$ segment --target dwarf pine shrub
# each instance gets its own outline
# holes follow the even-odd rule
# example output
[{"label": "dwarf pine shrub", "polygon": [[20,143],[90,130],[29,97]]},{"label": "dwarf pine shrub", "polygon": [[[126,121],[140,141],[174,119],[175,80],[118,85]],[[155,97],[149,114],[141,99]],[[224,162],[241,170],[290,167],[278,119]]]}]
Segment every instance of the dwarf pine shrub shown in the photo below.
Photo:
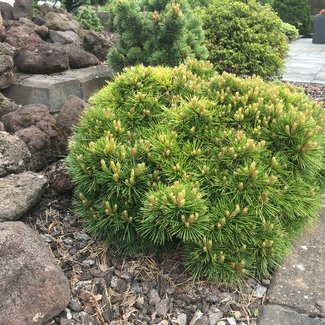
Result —
[{"label": "dwarf pine shrub", "polygon": [[90,8],[86,7],[84,7],[79,10],[77,15],[76,17],[83,29],[90,30],[92,30],[100,32],[104,29],[98,17],[97,16],[95,11]]},{"label": "dwarf pine shrub", "polygon": [[71,139],[68,160],[71,175],[74,181],[78,213],[82,216],[89,231],[114,246],[130,254],[141,251],[147,252],[167,247],[180,249],[185,265],[195,275],[228,282],[239,281],[248,276],[267,276],[280,262],[295,235],[315,219],[321,206],[324,181],[324,113],[320,106],[308,98],[300,89],[284,84],[268,84],[258,77],[243,79],[227,73],[216,74],[210,64],[202,61],[189,60],[176,68],[135,66],[127,69],[93,97]]},{"label": "dwarf pine shrub", "polygon": [[259,3],[255,0],[242,1],[238,0],[212,0],[205,11],[204,22],[203,26],[206,37],[206,43],[209,53],[209,59],[220,73],[224,71],[240,75],[251,75],[255,74],[264,77],[270,77],[280,75],[283,67],[285,58],[288,50],[288,41],[282,30],[283,23],[270,6],[265,6]]},{"label": "dwarf pine shrub", "polygon": [[118,34],[117,45],[108,52],[108,61],[115,71],[121,71],[124,67],[139,64],[150,65],[154,66],[159,65],[176,66],[188,57],[194,57],[200,59],[206,59],[208,54],[204,43],[204,35],[200,21],[193,12],[186,0],[119,0],[114,3],[111,8],[111,18],[110,29]]}]

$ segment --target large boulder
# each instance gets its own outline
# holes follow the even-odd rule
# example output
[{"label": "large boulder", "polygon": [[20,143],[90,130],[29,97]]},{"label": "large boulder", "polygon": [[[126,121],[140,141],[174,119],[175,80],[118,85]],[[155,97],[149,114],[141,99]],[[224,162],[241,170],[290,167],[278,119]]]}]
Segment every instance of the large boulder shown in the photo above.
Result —
[{"label": "large boulder", "polygon": [[68,136],[72,133],[72,129],[78,122],[81,114],[87,105],[87,103],[83,100],[76,96],[70,96],[64,104],[60,109],[60,111],[56,119],[57,123],[57,126],[64,132],[66,136]]},{"label": "large boulder", "polygon": [[46,22],[46,26],[50,29],[57,30],[65,31],[69,30],[73,31],[78,34],[81,32],[81,27],[79,23],[73,18],[73,16],[67,13],[62,13],[50,12],[46,14],[44,18]]},{"label": "large boulder", "polygon": [[91,66],[98,65],[99,63],[98,59],[92,54],[87,52],[77,45],[75,44],[68,44],[63,47],[66,49],[68,55],[70,68],[77,68],[75,69],[83,68]]},{"label": "large boulder", "polygon": [[63,310],[68,305],[70,293],[68,281],[49,249],[37,232],[21,222],[2,222],[0,226],[0,295],[1,299],[0,308],[0,325],[40,325],[51,319]]},{"label": "large boulder", "polygon": [[95,55],[99,60],[104,61],[106,60],[107,54],[109,49],[114,46],[115,40],[114,34],[104,33],[106,34],[93,31],[89,31],[84,34],[83,40],[84,44],[84,48],[86,51],[91,53]]},{"label": "large boulder", "polygon": [[65,71],[69,69],[69,58],[67,53],[65,49],[61,45],[42,42],[33,48],[25,49],[16,57],[15,62],[17,69],[22,72],[34,74],[48,74],[60,72]]},{"label": "large boulder", "polygon": [[1,118],[7,132],[15,134],[26,143],[32,155],[30,165],[32,170],[39,170],[56,160],[58,156],[61,156],[65,153],[66,147],[64,139],[63,132],[57,127],[55,118],[51,115],[47,106],[40,104],[33,104],[24,106],[13,112],[6,114]]},{"label": "large boulder", "polygon": [[12,6],[8,3],[3,1],[0,1],[0,10],[2,17],[4,21],[4,23],[8,22],[8,21],[13,19],[13,10]]},{"label": "large boulder", "polygon": [[59,43],[63,45],[66,44],[75,43],[79,45],[81,42],[81,41],[78,35],[74,32],[70,30],[66,31],[60,31],[50,30],[50,40],[54,43]]},{"label": "large boulder", "polygon": [[15,0],[13,8],[13,18],[17,20],[22,17],[26,17],[31,19],[33,16],[33,0]]},{"label": "large boulder", "polygon": [[6,176],[7,174],[14,173],[18,173],[23,171],[27,169],[28,165],[31,155],[29,150],[27,146],[18,136],[12,135],[6,132],[0,131],[0,177]]},{"label": "large boulder", "polygon": [[[14,174],[1,178],[0,195],[0,224],[4,221],[12,221],[20,219],[24,214],[40,201],[47,184],[47,179],[45,176],[28,171],[18,174]],[[0,311],[1,309],[1,302],[0,304]],[[1,316],[0,320],[2,320]]]},{"label": "large boulder", "polygon": [[8,55],[0,55],[0,89],[4,89],[8,87],[12,84],[13,79],[13,75],[14,63],[12,57]]},{"label": "large boulder", "polygon": [[43,39],[47,39],[49,31],[46,26],[39,26],[35,24],[30,20],[26,18],[20,18],[18,22],[16,22],[7,30],[6,37],[6,42],[13,46],[18,50],[29,48],[34,48],[37,44],[43,43]]},{"label": "large boulder", "polygon": [[51,12],[58,13],[65,13],[65,10],[61,8],[54,6],[46,2],[40,5],[40,13],[43,17],[47,14]]}]

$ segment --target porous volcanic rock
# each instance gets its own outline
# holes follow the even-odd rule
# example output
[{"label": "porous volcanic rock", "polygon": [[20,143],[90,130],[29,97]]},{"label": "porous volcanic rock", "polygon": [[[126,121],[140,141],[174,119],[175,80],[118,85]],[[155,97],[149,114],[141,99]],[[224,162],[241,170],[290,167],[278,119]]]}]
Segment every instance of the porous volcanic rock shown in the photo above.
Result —
[{"label": "porous volcanic rock", "polygon": [[63,272],[50,252],[49,249],[37,232],[22,222],[1,222],[0,227],[0,295],[1,299],[0,308],[0,325],[40,325],[60,313],[68,305],[70,293],[68,281]]},{"label": "porous volcanic rock", "polygon": [[3,24],[3,20],[1,12],[0,13],[0,41],[2,41],[5,39],[6,31],[5,33],[5,28]]},{"label": "porous volcanic rock", "polygon": [[8,55],[12,57],[13,59],[15,52],[16,49],[8,43],[4,42],[0,42],[0,55]]},{"label": "porous volcanic rock", "polygon": [[57,127],[55,118],[51,115],[47,106],[40,104],[32,104],[23,106],[17,110],[7,114],[1,118],[6,130],[10,133],[14,133],[27,144],[32,156],[31,159],[31,169],[36,171],[41,169],[57,159],[57,157],[63,155],[66,149],[63,133]]},{"label": "porous volcanic rock", "polygon": [[77,68],[75,69],[83,68],[91,66],[98,65],[99,63],[98,59],[92,54],[88,52],[87,52],[77,45],[75,44],[68,44],[63,47],[66,49],[68,55],[70,68]]},{"label": "porous volcanic rock", "polygon": [[73,16],[67,13],[62,13],[50,12],[46,14],[44,18],[46,22],[46,26],[51,29],[56,30],[66,31],[69,30],[73,31],[77,34],[81,32],[81,27],[79,23],[73,18]]},{"label": "porous volcanic rock", "polygon": [[[5,177],[1,178],[0,193],[0,224],[4,221],[12,221],[20,219],[29,209],[39,202],[47,184],[47,179],[45,176],[29,171],[18,174],[12,174]],[[1,309],[1,303],[0,305],[0,311]],[[0,320],[2,319],[0,315]]]},{"label": "porous volcanic rock", "polygon": [[42,74],[48,74],[66,71],[69,69],[69,58],[67,53],[65,49],[59,44],[54,44],[43,42],[37,45],[33,48],[25,49],[16,57],[15,62],[16,66],[19,71],[27,73]]},{"label": "porous volcanic rock", "polygon": [[18,137],[14,135],[10,135],[9,133],[1,131],[1,125],[0,128],[0,178],[10,173],[18,173],[26,170],[31,156],[30,152],[26,144]]},{"label": "porous volcanic rock", "polygon": [[0,10],[2,17],[4,21],[4,24],[10,20],[14,19],[13,18],[13,8],[10,4],[6,2],[0,1]]},{"label": "porous volcanic rock", "polygon": [[22,17],[26,17],[31,19],[33,16],[33,0],[15,0],[13,7],[13,18],[17,20]]},{"label": "porous volcanic rock", "polygon": [[0,120],[3,115],[4,115],[14,111],[20,107],[15,103],[9,99],[5,97],[1,92],[0,94]]},{"label": "porous volcanic rock", "polygon": [[81,43],[81,41],[78,35],[74,32],[69,30],[67,31],[60,31],[50,30],[50,40],[54,43],[58,43],[63,45],[66,44],[74,43],[79,44]]},{"label": "porous volcanic rock", "polygon": [[114,46],[114,34],[95,32],[97,31],[87,31],[84,35],[83,40],[84,44],[84,48],[86,51],[91,53],[95,55],[99,60],[104,61],[106,60],[107,54],[109,49]]},{"label": "porous volcanic rock", "polygon": [[57,123],[57,126],[64,132],[66,136],[70,135],[72,131],[72,127],[78,123],[81,114],[87,105],[87,103],[83,100],[76,96],[70,96],[64,104],[60,109],[60,111],[56,119]]},{"label": "porous volcanic rock", "polygon": [[10,86],[13,81],[13,77],[14,63],[12,57],[8,55],[0,55],[0,89],[4,89]]}]

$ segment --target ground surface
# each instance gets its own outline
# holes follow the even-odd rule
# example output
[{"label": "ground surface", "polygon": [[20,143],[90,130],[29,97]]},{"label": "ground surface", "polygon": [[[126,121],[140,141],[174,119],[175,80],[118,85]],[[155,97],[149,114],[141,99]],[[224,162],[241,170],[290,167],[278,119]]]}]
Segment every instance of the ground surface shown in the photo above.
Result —
[{"label": "ground surface", "polygon": [[325,84],[325,44],[313,44],[311,38],[301,38],[296,41],[290,44],[290,48],[289,57],[286,63],[284,75],[282,80],[288,81],[306,83],[310,83]]}]

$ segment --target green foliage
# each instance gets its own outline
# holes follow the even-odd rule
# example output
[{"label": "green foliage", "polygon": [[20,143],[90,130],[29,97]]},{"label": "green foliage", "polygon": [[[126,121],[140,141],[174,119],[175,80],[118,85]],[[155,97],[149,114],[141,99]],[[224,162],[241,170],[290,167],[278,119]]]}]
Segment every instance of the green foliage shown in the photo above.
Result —
[{"label": "green foliage", "polygon": [[309,5],[308,0],[274,0],[273,7],[283,21],[295,26],[299,30],[300,34],[305,35],[309,34],[311,30],[311,20],[310,16],[311,14]]},{"label": "green foliage", "polygon": [[124,67],[138,64],[151,65],[155,66],[160,65],[175,66],[189,57],[193,57],[205,59],[207,55],[206,47],[203,45],[204,37],[200,21],[193,13],[186,0],[121,0],[116,2],[111,12],[112,21],[111,24],[111,29],[119,34],[119,38],[116,47],[112,48],[108,55],[109,64],[117,71],[121,71]]},{"label": "green foliage", "polygon": [[86,7],[83,7],[83,8],[79,10],[77,16],[76,16],[83,29],[90,30],[98,31],[99,32],[103,31],[103,27],[98,17],[97,16],[95,11],[90,8]]},{"label": "green foliage", "polygon": [[294,26],[288,23],[284,23],[283,22],[281,31],[288,37],[289,41],[291,41],[295,40],[299,38],[299,33],[298,29]]},{"label": "green foliage", "polygon": [[204,28],[206,35],[206,42],[209,53],[209,60],[215,64],[217,71],[221,72],[225,71],[241,75],[251,75],[255,74],[264,77],[268,77],[278,75],[283,67],[288,48],[287,38],[281,31],[282,22],[269,6],[264,6],[258,3],[254,0],[241,1],[231,0],[227,1],[219,0],[213,0],[207,8],[204,23]]},{"label": "green foliage", "polygon": [[248,276],[267,276],[280,262],[295,235],[316,218],[321,205],[324,186],[324,152],[325,146],[324,113],[320,106],[308,98],[301,90],[289,85],[266,83],[258,77],[244,79],[225,73],[218,75],[210,64],[200,61],[189,60],[176,68],[138,66],[126,69],[91,99],[91,105],[84,113],[70,143],[70,153],[67,159],[71,176],[75,182],[76,206],[78,212],[84,219],[89,231],[114,246],[131,254],[140,251],[148,252],[166,247],[178,247],[188,269],[195,275],[228,282],[240,281]]}]

